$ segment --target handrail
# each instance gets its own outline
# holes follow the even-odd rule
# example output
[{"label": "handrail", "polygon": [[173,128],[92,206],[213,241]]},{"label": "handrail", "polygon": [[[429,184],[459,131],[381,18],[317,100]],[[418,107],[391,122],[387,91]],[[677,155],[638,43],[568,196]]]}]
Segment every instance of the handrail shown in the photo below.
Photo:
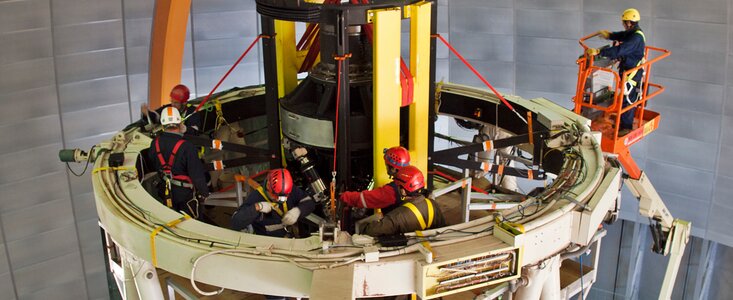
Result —
[{"label": "handrail", "polygon": [[579,40],[579,44],[583,47],[584,50],[586,50],[589,48],[585,43],[585,41],[596,36],[600,35],[600,31],[598,31],[583,37]]}]

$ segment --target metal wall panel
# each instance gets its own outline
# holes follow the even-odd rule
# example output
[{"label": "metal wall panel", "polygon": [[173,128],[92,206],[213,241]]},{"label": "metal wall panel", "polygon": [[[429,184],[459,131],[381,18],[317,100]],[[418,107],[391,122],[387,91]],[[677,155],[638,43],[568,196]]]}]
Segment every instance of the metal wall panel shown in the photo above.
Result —
[{"label": "metal wall panel", "polygon": [[[14,241],[8,241],[6,245],[11,263],[14,270],[18,270],[27,267],[46,261],[53,258],[68,254],[73,254],[78,255],[79,251],[79,246],[75,224],[71,224],[38,234],[22,239]],[[3,223],[3,225],[12,230],[19,225]],[[38,277],[47,277],[51,274],[44,274],[47,275]],[[49,214],[47,217],[53,216],[55,214]]]},{"label": "metal wall panel", "polygon": [[632,7],[639,10],[642,18],[646,18],[651,14],[652,0],[616,0],[612,1],[604,0],[583,0],[583,10],[587,12],[600,12],[613,13],[617,15],[617,20],[620,19],[621,14],[624,9]]},{"label": "metal wall panel", "polygon": [[[17,92],[56,84],[54,80],[54,61],[50,58],[44,58],[35,60],[19,62],[0,66],[0,73],[5,75],[0,77],[0,92],[4,93]],[[12,74],[12,76],[8,76],[4,74]]]},{"label": "metal wall panel", "polygon": [[[11,273],[7,272],[9,273],[0,274],[0,291],[3,291],[3,293],[0,293],[0,300],[13,300],[17,299],[15,294],[14,285],[11,275]],[[5,249],[4,247],[0,247],[1,248]]]},{"label": "metal wall panel", "polygon": [[695,21],[709,23],[727,23],[728,12],[727,9],[727,1],[713,0],[699,0],[695,1],[677,0],[657,0],[659,5],[655,5],[654,13],[657,18],[678,20]]},{"label": "metal wall panel", "polygon": [[668,162],[672,162],[680,166],[698,169],[706,171],[714,172],[716,165],[716,158],[718,151],[716,143],[708,143],[677,136],[673,135],[668,135],[658,131],[657,133],[646,138],[649,142],[648,157]]},{"label": "metal wall panel", "polygon": [[514,35],[487,34],[483,33],[465,33],[457,32],[452,34],[450,42],[453,47],[457,49],[462,56],[470,61],[478,60],[493,61],[502,61],[509,62],[514,61]]},{"label": "metal wall panel", "polygon": [[59,198],[55,195],[68,195],[69,191],[68,183],[64,180],[56,180],[65,176],[65,171],[45,174],[4,185],[0,185],[0,194],[4,196],[0,198],[0,213],[4,213],[15,210],[47,202]]},{"label": "metal wall panel", "polygon": [[578,44],[577,40],[544,38],[519,36],[515,38],[516,46],[516,62],[537,65],[562,65],[566,66],[573,65],[575,61],[582,52],[582,48]]},{"label": "metal wall panel", "polygon": [[[720,158],[718,164],[718,175],[733,177],[733,146],[722,145],[720,149]],[[733,199],[732,199],[727,202],[733,206]],[[729,195],[733,196],[733,194]]]},{"label": "metal wall panel", "polygon": [[[195,49],[195,62],[197,68],[216,66],[230,66],[240,57],[243,52],[257,36],[249,36],[247,37],[242,37],[223,39],[197,41],[194,43]],[[259,46],[258,48],[253,47],[247,55],[242,60],[239,64],[257,64],[260,50]]]},{"label": "metal wall panel", "polygon": [[[477,71],[483,75],[485,79],[489,81],[495,88],[504,88],[513,89],[514,73],[514,64],[509,62],[491,61],[481,61],[475,60],[470,62]],[[456,58],[452,58],[450,61],[450,77],[452,82],[484,88],[487,88],[461,61]]]},{"label": "metal wall panel", "polygon": [[652,27],[655,35],[654,45],[671,50],[675,58],[663,61],[655,66],[657,75],[674,78],[711,83],[723,84],[726,70],[725,62],[727,41],[721,37],[727,36],[727,26],[720,24],[687,22],[657,19]]},{"label": "metal wall panel", "polygon": [[155,1],[151,0],[126,0],[122,2],[123,8],[123,12],[125,20],[137,19],[146,18],[152,18],[154,13],[155,5]]},{"label": "metal wall panel", "polygon": [[150,45],[150,40],[152,25],[152,18],[144,18],[140,19],[133,19],[135,20],[126,19],[124,23],[125,41],[124,40],[125,45],[128,49],[130,48],[143,46],[148,48]]},{"label": "metal wall panel", "polygon": [[[223,86],[243,86],[256,84],[260,83],[259,75],[256,71],[260,64],[246,63],[241,63],[238,67],[232,71],[222,85]],[[222,66],[201,68],[197,68],[196,73],[196,83],[202,94],[202,96],[208,94],[208,93],[228,70],[232,66],[226,65],[228,66]]]},{"label": "metal wall panel", "polygon": [[259,20],[254,10],[248,10],[246,11],[236,11],[209,13],[197,13],[193,14],[193,37],[195,41],[202,40],[220,39],[227,38],[237,38],[249,36],[255,36],[260,33],[257,31]]},{"label": "metal wall panel", "polygon": [[[655,76],[652,81],[665,87],[667,91],[650,102],[650,107],[655,107],[660,106],[671,107],[688,111],[693,111],[714,114],[720,114],[723,103],[723,93],[726,88],[722,85],[686,80],[677,79]],[[676,53],[673,53],[671,59],[675,59]]]},{"label": "metal wall panel", "polygon": [[[65,134],[64,138],[68,141],[101,134],[115,132],[119,131],[124,125],[130,123],[129,106],[129,102],[91,108],[83,110],[64,113],[62,116]],[[118,99],[123,102],[126,99]]]},{"label": "metal wall panel", "polygon": [[0,104],[3,108],[0,112],[0,126],[7,125],[29,119],[58,114],[58,110],[56,84],[5,94],[0,94]]},{"label": "metal wall panel", "polygon": [[61,38],[54,41],[54,52],[57,56],[74,53],[122,47],[124,42],[123,35],[123,28],[121,20],[108,20],[98,22],[77,24],[62,26],[56,26],[54,30],[54,35]]},{"label": "metal wall panel", "polygon": [[512,8],[514,1],[510,0],[449,0],[445,0],[448,4],[449,7],[459,6],[480,7],[508,8]]},{"label": "metal wall panel", "polygon": [[[86,52],[57,57],[55,61],[56,62],[57,78],[59,84],[69,83],[115,76],[125,75],[125,62],[124,49],[119,48],[90,52]],[[64,110],[62,104],[62,111]]]},{"label": "metal wall panel", "polygon": [[[52,231],[58,228],[67,227],[74,224],[74,219],[67,217],[56,217],[49,218],[49,216],[74,216],[70,201],[68,197],[63,197],[32,206],[3,213],[0,217],[3,228],[9,229],[6,234],[6,243],[10,244],[14,241],[28,238],[32,236]],[[16,200],[21,202],[21,199]]]},{"label": "metal wall panel", "polygon": [[0,126],[0,131],[5,132],[22,132],[25,134],[19,135],[15,135],[13,139],[0,139],[0,148],[4,149],[5,153],[10,153],[20,151],[24,151],[28,149],[59,142],[61,141],[61,133],[58,127],[58,117],[55,115],[31,119],[7,125]]},{"label": "metal wall panel", "polygon": [[10,32],[38,28],[45,28],[50,26],[50,6],[47,0],[25,0],[23,1],[8,1],[0,2],[0,11],[2,14],[3,18],[0,18],[0,29],[3,32]]},{"label": "metal wall panel", "polygon": [[582,0],[517,0],[515,6],[518,8],[545,9],[562,10],[579,10],[581,6]]},{"label": "metal wall panel", "polygon": [[726,115],[725,115],[721,118],[723,119],[721,132],[722,130],[721,139],[721,144],[725,146],[733,146],[733,130],[731,130],[733,127],[733,117]]},{"label": "metal wall panel", "polygon": [[544,91],[567,94],[574,94],[577,75],[577,68],[571,65],[561,66],[516,63],[516,85],[517,89],[538,91]]},{"label": "metal wall panel", "polygon": [[[728,203],[728,205],[724,205],[717,203],[713,203],[710,209],[710,213],[708,219],[706,237],[717,242],[728,245],[733,244],[733,237],[731,237],[730,230],[733,226],[733,218],[730,217],[733,215],[733,207]],[[724,201],[729,202],[731,194],[727,194]],[[733,184],[733,180],[728,179],[728,184]],[[722,176],[718,176],[719,180]]]},{"label": "metal wall panel", "polygon": [[516,9],[516,35],[552,38],[579,39],[582,31],[579,29],[581,15],[579,11],[554,11],[546,10]]},{"label": "metal wall panel", "polygon": [[457,6],[449,5],[449,21],[450,31],[454,33],[458,32],[475,33],[513,34],[514,29],[514,13],[512,9],[508,8],[493,8],[478,6]]},{"label": "metal wall panel", "polygon": [[223,12],[227,12],[237,10],[254,10],[256,6],[254,1],[228,0],[208,0],[204,1],[192,1],[192,7],[191,9],[193,13]]},{"label": "metal wall panel", "polygon": [[3,55],[0,55],[0,65],[8,64],[19,61],[30,60],[48,57],[52,56],[52,47],[51,32],[50,28],[41,28],[0,34],[0,40],[3,41]]},{"label": "metal wall panel", "polygon": [[20,296],[21,299],[26,300],[45,300],[49,299],[60,300],[67,300],[90,299],[88,294],[85,293],[84,287],[84,281],[80,280],[75,280],[55,286],[53,286],[28,294]]},{"label": "metal wall panel", "polygon": [[[710,202],[712,194],[712,187],[714,174],[710,172],[669,164],[668,162],[648,159],[646,165],[646,170],[649,176],[653,181],[656,189],[661,192],[688,197],[693,199],[697,199],[701,201]],[[684,205],[680,208],[688,207],[682,203],[677,203]]]},{"label": "metal wall panel", "polygon": [[717,144],[719,139],[721,119],[721,115],[696,112],[667,107],[660,105],[656,105],[649,108],[661,114],[660,128],[656,132],[667,134],[670,136],[676,136],[704,142]]},{"label": "metal wall panel", "polygon": [[677,218],[692,222],[693,226],[692,231],[692,235],[697,236],[704,236],[708,223],[708,209],[712,203],[709,200],[701,201],[700,198],[691,198],[675,193],[659,192],[660,195],[673,216]]},{"label": "metal wall panel", "polygon": [[65,112],[69,112],[81,110],[96,106],[102,106],[126,102],[128,98],[127,92],[127,79],[125,75],[116,76],[62,84],[58,86],[59,97],[63,104],[61,109]]},{"label": "metal wall panel", "polygon": [[54,25],[65,25],[116,19],[122,18],[122,6],[120,0],[51,0],[53,13],[53,21]]},{"label": "metal wall panel", "polygon": [[[39,299],[32,294],[39,293],[43,293],[46,297],[50,293],[56,292],[56,295],[45,299],[87,299],[81,267],[81,260],[77,251],[75,252],[20,269],[14,270],[14,277],[16,284],[16,288],[20,299]],[[65,288],[73,287],[73,289],[65,289]]]}]

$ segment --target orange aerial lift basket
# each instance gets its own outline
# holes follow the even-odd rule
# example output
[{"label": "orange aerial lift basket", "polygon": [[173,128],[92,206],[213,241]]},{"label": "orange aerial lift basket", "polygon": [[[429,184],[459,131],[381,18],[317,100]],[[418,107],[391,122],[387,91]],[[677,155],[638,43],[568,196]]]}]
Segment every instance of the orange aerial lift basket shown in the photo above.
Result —
[{"label": "orange aerial lift basket", "polygon": [[[606,58],[592,56],[585,54],[577,60],[578,68],[578,79],[574,99],[574,112],[592,120],[591,126],[592,130],[602,132],[602,139],[601,146],[603,151],[617,154],[620,161],[631,178],[638,179],[641,172],[631,156],[628,148],[653,131],[658,127],[660,118],[659,113],[646,109],[648,101],[664,91],[664,87],[649,81],[653,64],[670,55],[668,50],[650,46],[646,46],[644,59],[642,64],[619,75],[612,67],[616,62]],[[625,101],[626,84],[628,75],[636,70],[643,70],[643,74],[637,101],[625,107],[621,104]],[[630,110],[636,106],[634,117],[633,129],[624,135],[619,137],[619,126],[622,114]],[[579,42],[585,53],[588,48],[585,42],[589,39],[599,35],[599,32],[580,38]]]}]

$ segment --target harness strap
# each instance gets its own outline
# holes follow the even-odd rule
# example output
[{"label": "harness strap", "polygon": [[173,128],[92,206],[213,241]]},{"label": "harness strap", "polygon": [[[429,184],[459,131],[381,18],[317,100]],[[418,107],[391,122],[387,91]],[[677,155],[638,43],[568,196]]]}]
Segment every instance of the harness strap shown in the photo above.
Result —
[{"label": "harness strap", "polygon": [[421,231],[432,226],[434,215],[434,211],[433,206],[430,200],[426,198],[426,202],[428,210],[428,220],[426,225],[425,218],[419,210],[413,203],[407,202],[402,205],[406,207],[411,210],[416,217],[421,227]]},{"label": "harness strap", "polygon": [[[273,202],[272,202],[264,191],[261,185],[255,181],[248,177],[247,181],[248,185],[259,192],[262,197],[268,202],[271,203],[275,203]],[[278,215],[282,217],[285,213],[276,205],[271,207]],[[285,212],[287,212],[287,206],[285,206]]]}]

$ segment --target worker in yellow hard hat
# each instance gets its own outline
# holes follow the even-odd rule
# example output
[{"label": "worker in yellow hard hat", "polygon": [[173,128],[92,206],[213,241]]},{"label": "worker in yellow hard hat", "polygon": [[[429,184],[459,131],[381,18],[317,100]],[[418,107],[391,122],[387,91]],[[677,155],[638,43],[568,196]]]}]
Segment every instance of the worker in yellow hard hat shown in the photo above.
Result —
[{"label": "worker in yellow hard hat", "polygon": [[[587,48],[587,54],[592,55],[598,55],[619,61],[619,74],[621,77],[624,72],[644,63],[645,47],[645,35],[639,26],[640,16],[639,11],[633,8],[629,8],[622,13],[621,18],[624,30],[616,32],[610,32],[606,30],[601,30],[597,33],[607,40],[617,41],[617,45],[603,49]],[[628,74],[625,79],[624,95],[623,108],[633,103],[639,98],[640,94],[641,80],[643,76],[643,68]],[[632,109],[622,114],[619,129],[619,136],[624,135],[633,129],[633,122],[635,109]]]}]

